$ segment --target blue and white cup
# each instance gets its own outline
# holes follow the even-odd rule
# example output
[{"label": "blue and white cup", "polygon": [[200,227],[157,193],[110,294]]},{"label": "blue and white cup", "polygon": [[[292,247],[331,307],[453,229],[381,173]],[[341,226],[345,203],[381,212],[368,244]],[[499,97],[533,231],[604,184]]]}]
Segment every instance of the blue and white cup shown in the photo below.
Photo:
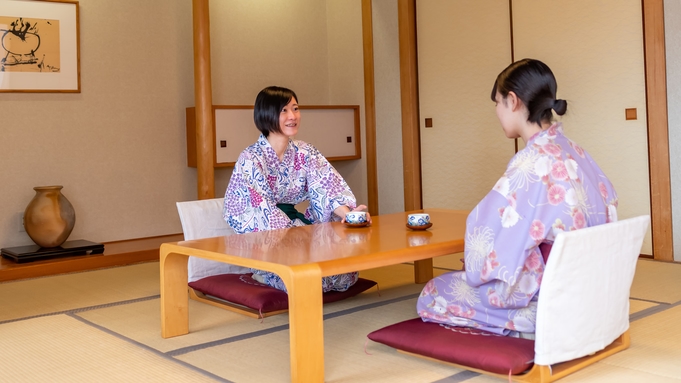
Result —
[{"label": "blue and white cup", "polygon": [[367,221],[366,212],[358,211],[352,211],[347,213],[345,217],[345,221],[350,224],[359,224],[366,223]]},{"label": "blue and white cup", "polygon": [[426,225],[430,223],[430,218],[429,214],[425,213],[416,213],[414,214],[409,214],[408,217],[408,225],[413,226],[422,226]]}]

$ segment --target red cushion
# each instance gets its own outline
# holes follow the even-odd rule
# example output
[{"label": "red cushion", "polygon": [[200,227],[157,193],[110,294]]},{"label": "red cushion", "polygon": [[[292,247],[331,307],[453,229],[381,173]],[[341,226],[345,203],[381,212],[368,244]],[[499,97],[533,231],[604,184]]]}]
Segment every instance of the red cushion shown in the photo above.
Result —
[{"label": "red cushion", "polygon": [[[222,274],[204,278],[188,283],[190,287],[205,294],[260,311],[264,313],[288,309],[288,296],[285,292],[258,282],[251,277],[252,274]],[[345,299],[356,295],[376,285],[375,281],[359,278],[357,282],[347,290],[343,292],[331,291],[323,294],[323,303],[329,303]]]},{"label": "red cushion", "polygon": [[541,243],[539,246],[540,251],[543,259],[544,259],[545,265],[547,264],[548,258],[552,248],[552,243]]},{"label": "red cushion", "polygon": [[368,338],[376,342],[382,343],[400,350],[444,361],[504,375],[521,373],[533,367],[534,353],[534,340],[507,337],[471,328],[457,327],[444,327],[439,324],[430,322],[423,322],[421,318],[416,318],[382,328],[369,334]]}]

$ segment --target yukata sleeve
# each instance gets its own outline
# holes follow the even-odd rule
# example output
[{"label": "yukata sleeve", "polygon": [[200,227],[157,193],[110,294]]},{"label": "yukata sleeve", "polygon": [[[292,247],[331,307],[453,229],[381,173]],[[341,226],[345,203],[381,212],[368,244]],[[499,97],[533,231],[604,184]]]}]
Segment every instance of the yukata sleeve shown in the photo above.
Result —
[{"label": "yukata sleeve", "polygon": [[341,206],[348,206],[352,211],[356,206],[356,199],[350,188],[344,179],[321,153],[311,145],[308,144],[304,153],[299,153],[307,168],[307,179],[308,195],[310,203],[306,214],[316,222],[322,222],[337,221],[341,219],[334,214],[334,210]]},{"label": "yukata sleeve", "polygon": [[497,183],[494,188],[476,207],[468,217],[465,252],[466,277],[468,285],[479,288],[481,303],[487,307],[513,309],[526,307],[538,291],[543,273],[544,265],[538,246],[546,237],[547,230],[561,209],[547,202],[547,190],[544,182],[529,182],[509,193],[509,180],[504,176]]},{"label": "yukata sleeve", "polygon": [[223,216],[229,225],[239,234],[243,233],[286,228],[294,226],[293,223],[283,211],[277,208],[272,189],[268,183],[266,169],[253,155],[245,152],[240,155],[237,161],[225,194]]}]

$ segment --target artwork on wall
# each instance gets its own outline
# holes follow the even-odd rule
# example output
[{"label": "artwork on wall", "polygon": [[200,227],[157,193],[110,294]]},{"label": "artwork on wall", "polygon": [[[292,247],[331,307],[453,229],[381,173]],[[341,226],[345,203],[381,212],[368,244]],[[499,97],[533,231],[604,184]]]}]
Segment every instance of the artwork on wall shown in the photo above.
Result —
[{"label": "artwork on wall", "polygon": [[79,25],[78,2],[65,0],[3,0],[0,10],[0,92],[80,92],[79,43]]}]

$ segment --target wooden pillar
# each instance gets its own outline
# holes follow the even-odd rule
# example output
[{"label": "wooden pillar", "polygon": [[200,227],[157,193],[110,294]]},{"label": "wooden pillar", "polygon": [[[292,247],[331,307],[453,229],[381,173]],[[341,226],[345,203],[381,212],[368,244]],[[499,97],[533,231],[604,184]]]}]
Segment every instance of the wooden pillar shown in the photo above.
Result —
[{"label": "wooden pillar", "polygon": [[649,165],[651,204],[651,220],[654,260],[674,261],[673,251],[671,191],[668,127],[665,41],[663,0],[643,0],[643,22],[647,112]]},{"label": "wooden pillar", "polygon": [[379,215],[379,207],[377,169],[376,138],[376,121],[375,98],[374,63],[373,40],[372,7],[372,0],[362,0],[362,22],[363,46],[364,83],[366,154],[368,203],[369,213],[372,215]]},{"label": "wooden pillar", "polygon": [[[404,203],[406,211],[422,209],[422,183],[420,145],[420,135],[418,83],[416,25],[416,0],[398,0],[398,15],[400,74],[402,125],[402,136],[404,179]],[[414,262],[415,283],[427,283],[433,276],[433,263],[432,259]]]},{"label": "wooden pillar", "polygon": [[398,21],[401,95],[403,164],[404,170],[404,199],[406,211],[422,209],[421,170],[419,115],[418,82],[416,38],[416,0],[398,0]]},{"label": "wooden pillar", "polygon": [[210,37],[209,0],[192,0],[193,20],[194,78],[196,121],[197,184],[198,199],[209,199],[215,197],[214,172],[214,158],[213,135],[212,88],[211,84]]}]

